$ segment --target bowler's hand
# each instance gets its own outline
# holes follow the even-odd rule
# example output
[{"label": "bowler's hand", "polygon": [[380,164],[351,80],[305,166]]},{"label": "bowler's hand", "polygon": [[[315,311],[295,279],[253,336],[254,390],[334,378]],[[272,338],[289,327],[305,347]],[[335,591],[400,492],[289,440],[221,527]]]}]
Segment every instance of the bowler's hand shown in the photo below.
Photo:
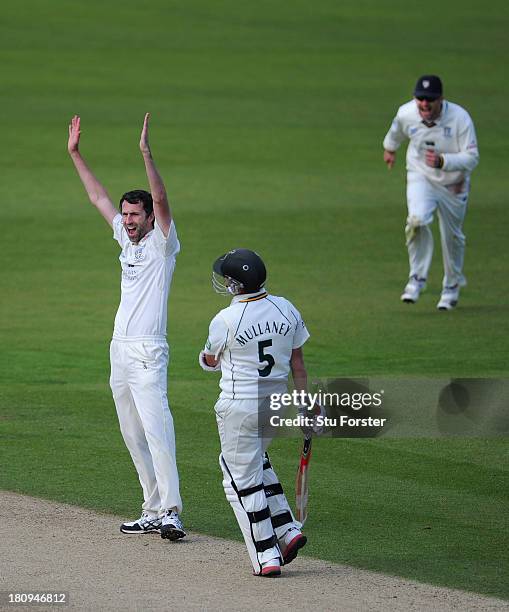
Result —
[{"label": "bowler's hand", "polygon": [[443,164],[443,157],[435,152],[434,150],[426,150],[425,157],[425,161],[427,165],[433,168],[442,168]]},{"label": "bowler's hand", "polygon": [[148,128],[150,113],[145,113],[144,121],[139,144],[142,154],[151,154],[149,143],[148,132]]},{"label": "bowler's hand", "polygon": [[79,148],[80,130],[80,117],[77,115],[73,116],[69,125],[69,129],[68,150],[69,154],[73,153],[78,152]]},{"label": "bowler's hand", "polygon": [[393,168],[396,158],[396,153],[392,151],[384,150],[383,158],[385,163],[386,163],[389,170]]}]

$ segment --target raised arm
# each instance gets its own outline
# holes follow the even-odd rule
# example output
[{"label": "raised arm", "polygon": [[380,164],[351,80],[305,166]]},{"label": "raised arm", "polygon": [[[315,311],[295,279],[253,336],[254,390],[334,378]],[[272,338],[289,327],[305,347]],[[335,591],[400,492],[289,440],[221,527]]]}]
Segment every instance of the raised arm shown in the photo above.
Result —
[{"label": "raised arm", "polygon": [[80,178],[91,202],[98,210],[111,227],[113,218],[119,213],[111,201],[104,187],[96,178],[86,164],[79,150],[80,130],[80,117],[76,115],[70,121],[69,128],[68,151]]},{"label": "raised arm", "polygon": [[162,179],[156,167],[150,150],[148,134],[148,127],[150,115],[148,112],[145,116],[140,141],[140,149],[143,156],[151,193],[153,200],[154,214],[158,224],[165,236],[167,236],[171,225],[172,218],[165,187]]}]

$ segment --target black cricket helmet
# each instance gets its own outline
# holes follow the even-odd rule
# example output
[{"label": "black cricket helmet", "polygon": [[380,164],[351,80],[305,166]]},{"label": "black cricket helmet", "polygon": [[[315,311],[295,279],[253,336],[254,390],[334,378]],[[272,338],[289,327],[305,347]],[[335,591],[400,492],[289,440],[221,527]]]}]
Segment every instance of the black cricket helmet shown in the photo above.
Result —
[{"label": "black cricket helmet", "polygon": [[229,293],[235,295],[242,293],[252,293],[261,289],[266,281],[266,268],[264,262],[258,254],[248,249],[241,248],[231,250],[218,258],[213,264],[212,283],[216,292],[225,295]]}]

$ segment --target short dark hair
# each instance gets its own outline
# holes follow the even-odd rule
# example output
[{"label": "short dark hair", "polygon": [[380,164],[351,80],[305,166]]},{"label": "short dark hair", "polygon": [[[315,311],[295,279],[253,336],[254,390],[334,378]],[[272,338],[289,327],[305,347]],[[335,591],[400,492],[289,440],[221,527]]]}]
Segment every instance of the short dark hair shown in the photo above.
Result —
[{"label": "short dark hair", "polygon": [[131,204],[142,204],[145,212],[148,217],[153,211],[153,201],[152,197],[150,193],[144,190],[132,190],[124,193],[120,199],[119,206],[120,213],[122,210],[122,202],[126,201]]}]

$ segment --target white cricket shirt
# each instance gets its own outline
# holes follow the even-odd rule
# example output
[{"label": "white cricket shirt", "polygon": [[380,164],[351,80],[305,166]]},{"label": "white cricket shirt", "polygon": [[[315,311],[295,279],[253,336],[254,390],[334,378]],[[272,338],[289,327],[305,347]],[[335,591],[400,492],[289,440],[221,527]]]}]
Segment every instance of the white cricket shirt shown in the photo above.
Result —
[{"label": "white cricket shirt", "polygon": [[119,213],[112,221],[114,239],[119,243],[122,249],[119,259],[121,264],[121,301],[115,318],[113,338],[124,340],[134,340],[156,338],[165,338],[167,329],[167,304],[170,285],[175,265],[175,260],[180,248],[175,226],[172,220],[167,239],[155,220],[153,230],[146,234],[138,244],[131,243],[122,223],[122,217]]},{"label": "white cricket shirt", "polygon": [[[384,149],[395,152],[406,139],[410,140],[407,151],[406,160],[406,167],[408,171],[416,171],[423,175],[433,183],[445,186],[456,184],[468,179],[470,174],[479,162],[479,155],[476,136],[473,122],[466,110],[456,104],[443,100],[441,114],[435,121],[435,126],[427,127],[423,122],[414,99],[399,108],[390,128],[383,142]],[[432,168],[425,163],[425,152],[432,149],[445,158],[443,168],[439,169]]]},{"label": "white cricket shirt", "polygon": [[215,316],[210,325],[208,339],[203,351],[220,359],[222,376],[220,381],[221,399],[251,399],[266,397],[275,392],[285,392],[289,374],[292,350],[301,347],[310,336],[298,310],[287,299],[268,294],[265,290],[254,293],[234,296],[230,306],[222,310]]}]

